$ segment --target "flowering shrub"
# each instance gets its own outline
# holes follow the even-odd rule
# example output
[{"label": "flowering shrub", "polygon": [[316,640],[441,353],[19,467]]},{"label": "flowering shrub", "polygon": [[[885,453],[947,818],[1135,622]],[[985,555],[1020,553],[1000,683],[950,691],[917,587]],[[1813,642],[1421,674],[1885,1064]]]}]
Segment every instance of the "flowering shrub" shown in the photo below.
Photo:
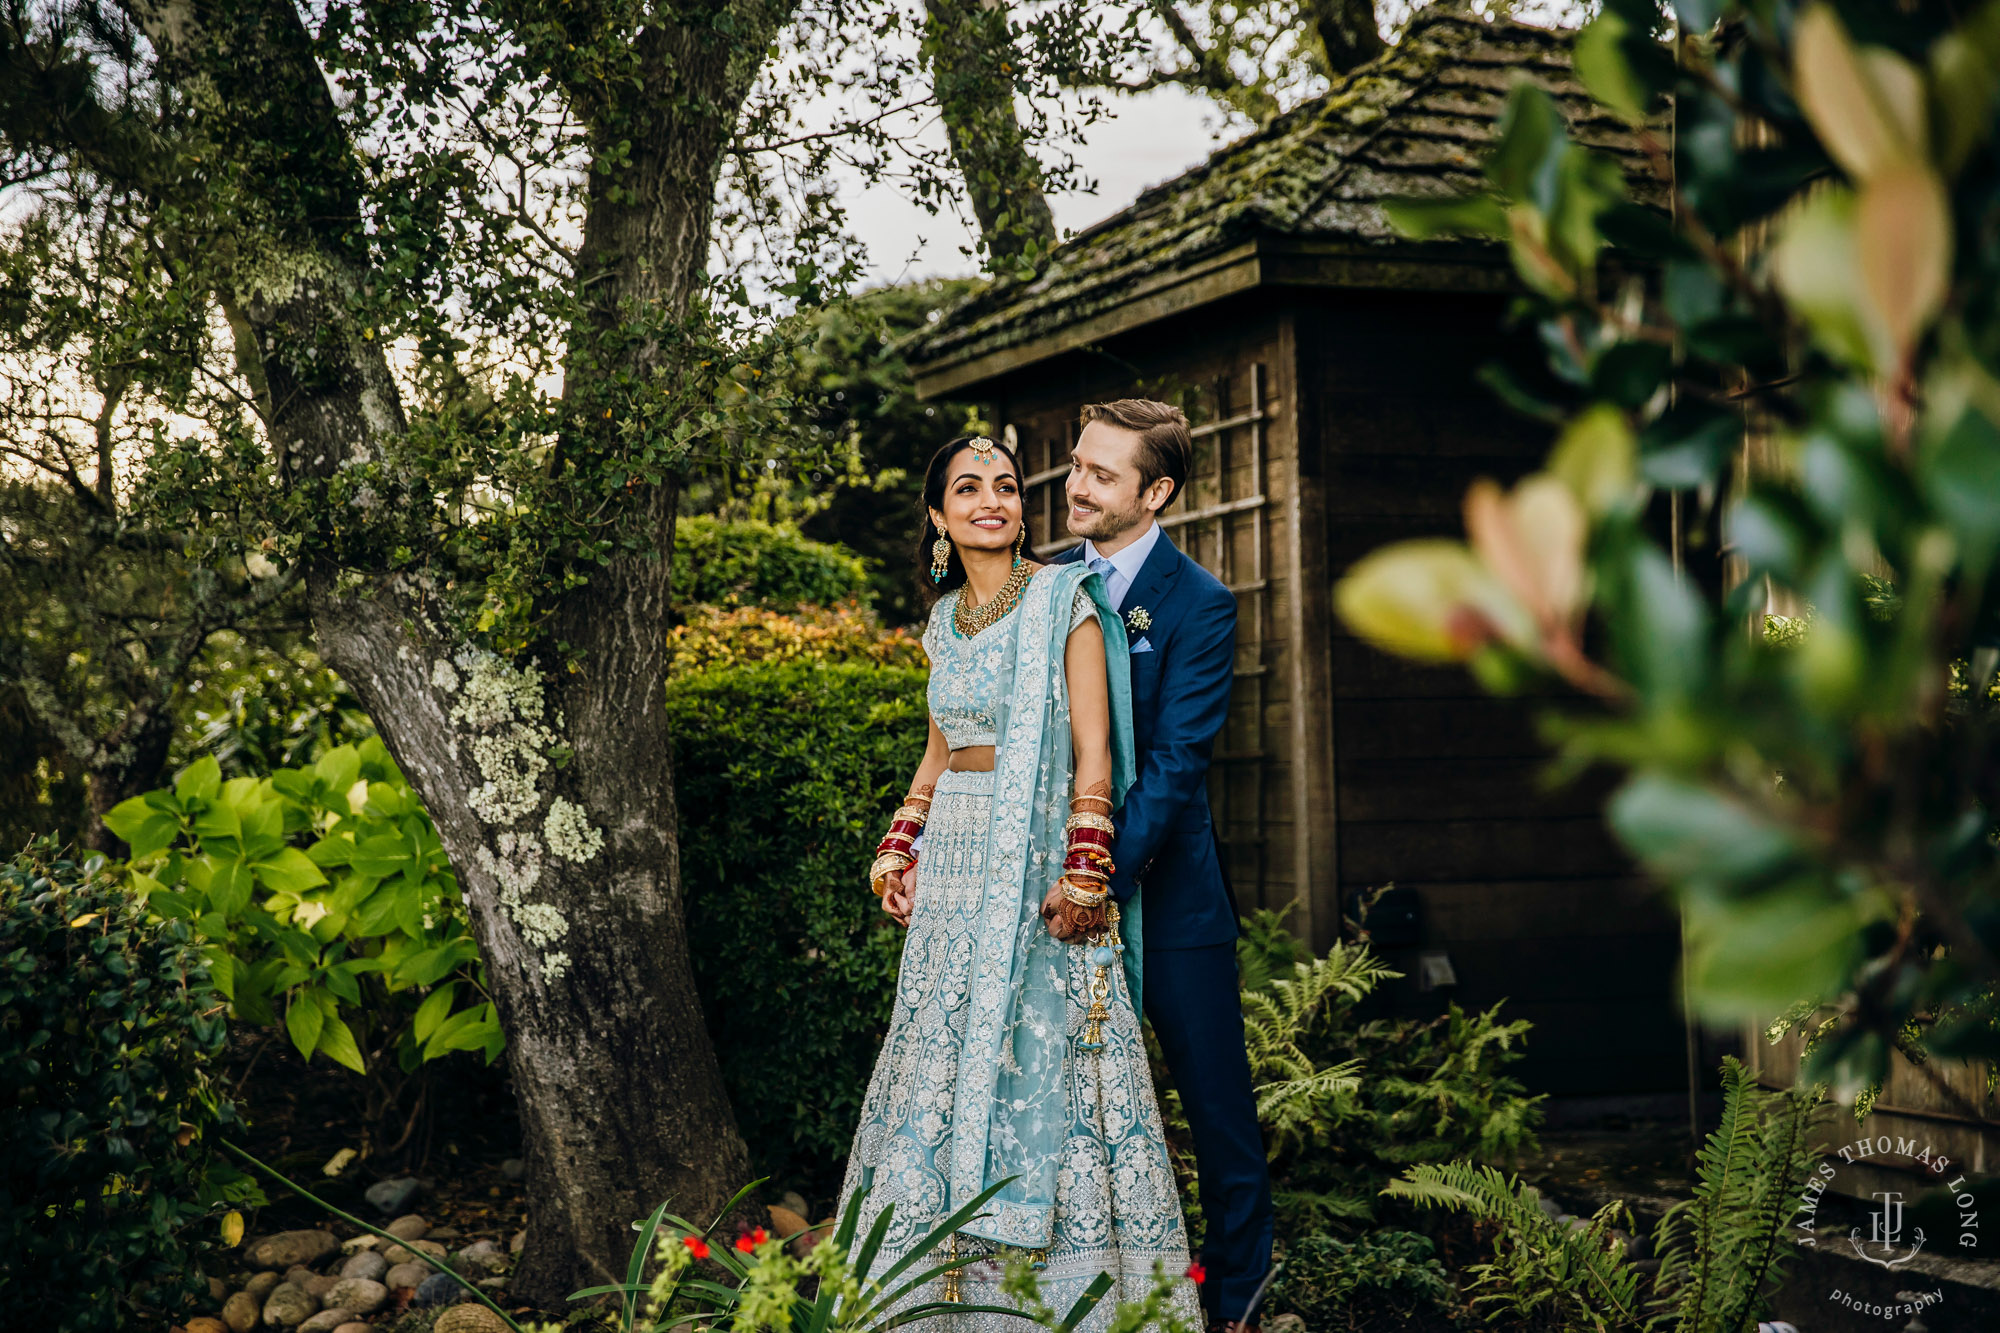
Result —
[{"label": "flowering shrub", "polygon": [[105,822],[131,845],[130,882],[157,916],[189,923],[233,1015],[251,1023],[282,1025],[303,1056],[320,1055],[360,1073],[369,1070],[369,1052],[390,1058],[405,1072],[454,1050],[477,1050],[490,1062],[503,1045],[455,878],[428,815],[378,738],[329,750],[311,765],[225,781],[213,756],[183,770],[174,786],[133,798],[110,811]]},{"label": "flowering shrub", "polygon": [[735,608],[707,605],[689,607],[686,621],[669,632],[674,676],[747,664],[795,661],[864,662],[893,667],[923,667],[928,664],[918,637],[902,629],[882,629],[871,612],[850,599],[830,607],[803,606],[789,613],[756,606]]}]

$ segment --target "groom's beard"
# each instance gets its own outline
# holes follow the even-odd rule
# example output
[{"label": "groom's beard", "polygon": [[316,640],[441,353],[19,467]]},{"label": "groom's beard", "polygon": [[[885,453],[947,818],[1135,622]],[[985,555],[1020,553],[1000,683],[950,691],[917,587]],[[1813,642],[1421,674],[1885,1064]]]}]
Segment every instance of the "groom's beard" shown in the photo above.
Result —
[{"label": "groom's beard", "polygon": [[1082,508],[1074,501],[1068,501],[1068,528],[1073,536],[1101,543],[1115,539],[1139,525],[1146,516],[1145,506],[1136,501],[1129,509],[1117,510],[1096,507]]}]

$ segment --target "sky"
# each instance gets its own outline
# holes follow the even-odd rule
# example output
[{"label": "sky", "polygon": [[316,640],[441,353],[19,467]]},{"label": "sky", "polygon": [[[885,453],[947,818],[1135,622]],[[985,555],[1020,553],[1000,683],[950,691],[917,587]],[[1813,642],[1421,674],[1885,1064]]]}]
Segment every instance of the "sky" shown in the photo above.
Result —
[{"label": "sky", "polygon": [[[1072,148],[1083,174],[1096,182],[1096,194],[1052,194],[1050,204],[1060,234],[1067,235],[1122,209],[1148,186],[1170,179],[1203,160],[1217,147],[1247,131],[1239,126],[1216,139],[1223,118],[1211,100],[1171,86],[1109,100],[1110,115],[1089,127],[1086,143]],[[978,268],[964,251],[970,247],[975,233],[949,212],[932,216],[889,184],[864,187],[850,174],[842,183],[842,196],[849,208],[849,224],[869,246],[871,261],[866,286],[923,277],[972,275]]]}]

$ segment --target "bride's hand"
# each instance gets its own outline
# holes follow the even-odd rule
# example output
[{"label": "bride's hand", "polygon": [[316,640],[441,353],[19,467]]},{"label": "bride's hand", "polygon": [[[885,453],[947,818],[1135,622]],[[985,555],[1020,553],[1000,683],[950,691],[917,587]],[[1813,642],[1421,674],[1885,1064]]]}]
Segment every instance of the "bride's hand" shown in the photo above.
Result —
[{"label": "bride's hand", "polygon": [[913,865],[901,874],[889,876],[889,886],[882,898],[882,908],[900,927],[908,928],[914,906],[917,883],[917,868]]},{"label": "bride's hand", "polygon": [[1052,937],[1063,942],[1079,945],[1086,943],[1089,935],[1103,932],[1109,927],[1104,908],[1084,908],[1068,901],[1059,882],[1045,897],[1041,911]]}]

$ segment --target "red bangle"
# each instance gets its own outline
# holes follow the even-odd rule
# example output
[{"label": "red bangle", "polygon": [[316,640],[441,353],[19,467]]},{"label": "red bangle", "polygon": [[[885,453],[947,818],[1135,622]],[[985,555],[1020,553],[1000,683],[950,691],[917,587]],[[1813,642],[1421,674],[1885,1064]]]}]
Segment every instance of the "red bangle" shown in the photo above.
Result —
[{"label": "red bangle", "polygon": [[1096,845],[1109,846],[1113,840],[1112,835],[1104,830],[1080,828],[1070,831],[1068,841],[1071,847],[1081,843]]}]

